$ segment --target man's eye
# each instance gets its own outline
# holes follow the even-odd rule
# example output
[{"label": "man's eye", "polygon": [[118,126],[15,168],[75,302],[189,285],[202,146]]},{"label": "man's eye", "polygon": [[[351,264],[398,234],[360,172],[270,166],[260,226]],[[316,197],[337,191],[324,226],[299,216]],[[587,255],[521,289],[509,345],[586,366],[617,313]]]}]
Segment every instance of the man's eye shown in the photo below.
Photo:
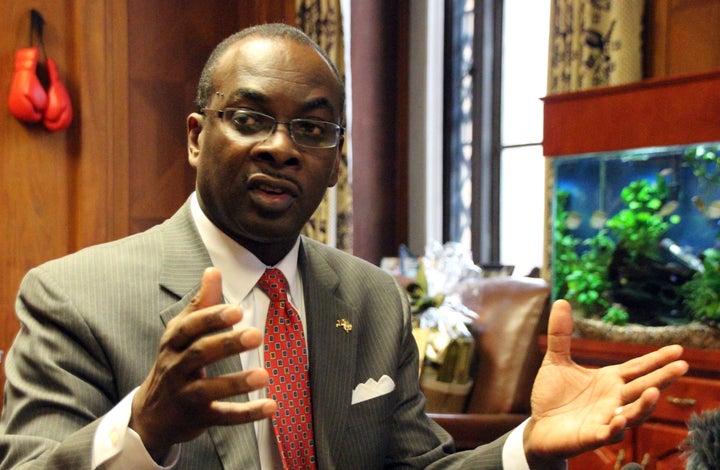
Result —
[{"label": "man's eye", "polygon": [[255,115],[244,112],[236,112],[232,118],[232,123],[240,132],[250,134],[259,132],[264,130],[265,124],[264,120]]},{"label": "man's eye", "polygon": [[323,123],[306,120],[298,120],[294,122],[295,127],[295,131],[302,134],[306,136],[317,137],[324,135],[326,131],[325,127]]}]

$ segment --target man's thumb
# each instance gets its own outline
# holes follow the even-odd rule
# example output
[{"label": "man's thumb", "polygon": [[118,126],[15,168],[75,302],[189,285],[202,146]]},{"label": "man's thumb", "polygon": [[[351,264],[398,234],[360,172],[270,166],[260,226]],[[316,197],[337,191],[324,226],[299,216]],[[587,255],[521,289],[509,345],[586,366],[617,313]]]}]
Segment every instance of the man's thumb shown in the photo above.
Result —
[{"label": "man's thumb", "polygon": [[569,303],[564,300],[558,300],[553,303],[550,314],[548,325],[548,338],[546,359],[555,362],[567,360],[570,358],[571,340],[573,329],[573,322],[572,309]]}]

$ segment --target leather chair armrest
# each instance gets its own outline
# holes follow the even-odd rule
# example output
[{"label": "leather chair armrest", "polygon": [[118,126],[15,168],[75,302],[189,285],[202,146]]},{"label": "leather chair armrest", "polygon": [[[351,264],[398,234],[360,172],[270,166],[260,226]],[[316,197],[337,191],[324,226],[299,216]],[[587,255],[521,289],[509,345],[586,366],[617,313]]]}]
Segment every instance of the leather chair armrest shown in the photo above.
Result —
[{"label": "leather chair armrest", "polygon": [[446,430],[454,438],[456,449],[461,450],[471,449],[483,444],[491,442],[515,428],[528,418],[528,415],[516,413],[484,414],[465,413],[453,414],[428,413],[429,417]]}]

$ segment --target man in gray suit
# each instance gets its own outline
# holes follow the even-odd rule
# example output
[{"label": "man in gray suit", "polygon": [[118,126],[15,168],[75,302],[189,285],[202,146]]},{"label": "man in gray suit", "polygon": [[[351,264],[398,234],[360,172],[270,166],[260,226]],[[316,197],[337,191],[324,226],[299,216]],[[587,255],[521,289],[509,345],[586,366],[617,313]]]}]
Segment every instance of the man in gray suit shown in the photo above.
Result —
[{"label": "man in gray suit", "polygon": [[282,465],[270,420],[279,405],[265,396],[269,378],[259,356],[269,298],[255,285],[267,266],[278,267],[288,279],[290,300],[300,314],[308,345],[315,458],[310,468],[561,468],[566,457],[621,439],[625,429],[647,419],[659,395],[659,390],[687,371],[680,346],[667,347],[624,364],[597,370],[585,370],[572,362],[569,354],[572,319],[568,304],[560,300],[553,306],[549,326],[548,351],[533,389],[532,417],[518,429],[477,450],[454,453],[451,438],[424,414],[424,399],[418,387],[416,346],[412,336],[407,295],[390,276],[368,263],[300,236],[300,232],[328,188],[336,183],[342,140],[344,97],[342,78],[319,48],[298,30],[282,25],[267,25],[240,32],[220,44],[208,61],[198,86],[198,111],[187,118],[189,162],[197,170],[196,191],[170,220],[141,234],[91,248],[35,268],[23,279],[16,306],[22,328],[6,359],[5,403],[0,428],[0,468],[138,468],[215,469],[276,468]]}]

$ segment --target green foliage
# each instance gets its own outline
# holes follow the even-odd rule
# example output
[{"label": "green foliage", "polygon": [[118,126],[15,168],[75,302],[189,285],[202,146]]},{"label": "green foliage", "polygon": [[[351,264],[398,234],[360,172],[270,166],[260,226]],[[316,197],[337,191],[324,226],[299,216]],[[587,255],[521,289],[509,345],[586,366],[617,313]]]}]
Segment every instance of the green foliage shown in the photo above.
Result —
[{"label": "green foliage", "polygon": [[680,217],[676,215],[666,216],[661,211],[669,196],[669,189],[664,177],[659,174],[654,185],[644,180],[633,181],[621,191],[621,197],[627,207],[608,220],[606,224],[620,245],[628,252],[633,260],[642,255],[652,258],[658,258],[658,244],[664,235],[671,226],[679,223]]},{"label": "green foliage", "polygon": [[[708,248],[702,252],[702,258],[704,271],[695,273],[692,278],[680,287],[684,305],[695,320],[716,327],[720,326],[720,250],[713,248]],[[720,185],[720,146],[714,145],[709,146],[699,145],[688,150],[684,156],[684,164],[691,168],[695,176],[700,180],[713,185]],[[720,238],[720,234],[716,234],[716,238]]]},{"label": "green foliage", "polygon": [[566,221],[568,214],[567,207],[569,200],[569,192],[561,190],[556,191],[556,212],[553,227],[554,235],[553,258],[553,272],[554,278],[552,295],[554,299],[562,298],[566,297],[567,291],[567,278],[576,268],[579,263],[579,257],[576,251],[576,247],[581,243],[580,239],[568,233],[566,226]]},{"label": "green foliage", "polygon": [[716,184],[720,184],[720,147],[716,146],[706,146],[702,145],[689,149],[684,156],[684,161],[686,165],[690,167],[697,178]]},{"label": "green foliage", "polygon": [[664,177],[659,173],[654,184],[643,180],[634,181],[621,190],[621,197],[626,207],[606,222],[606,227],[599,230],[593,237],[583,240],[571,234],[566,225],[570,193],[559,190],[556,195],[556,215],[554,225],[553,267],[554,273],[553,298],[566,298],[576,310],[581,310],[586,317],[602,317],[604,321],[619,325],[627,323],[629,314],[620,307],[611,305],[610,292],[612,284],[607,270],[619,245],[634,259],[644,256],[659,257],[658,244],[669,228],[680,221],[679,216],[666,214],[665,205],[668,201],[670,190]]},{"label": "green foliage", "polygon": [[620,326],[627,324],[629,317],[629,313],[622,308],[618,306],[612,305],[608,310],[602,318],[603,321],[609,323]]},{"label": "green foliage", "polygon": [[[553,298],[565,298],[577,309],[582,311],[587,316],[598,314],[608,308],[610,304],[606,297],[606,292],[609,286],[607,267],[615,247],[613,240],[608,237],[606,230],[601,230],[592,238],[583,240],[570,234],[566,226],[566,221],[568,214],[569,192],[558,190],[556,196],[556,215],[554,225],[554,245],[553,249],[554,259],[553,267],[554,271]],[[580,245],[587,247],[583,252],[578,254]]]},{"label": "green foliage", "polygon": [[566,278],[567,286],[566,299],[575,306],[581,308],[586,316],[596,316],[610,308],[610,302],[607,297],[607,293],[611,287],[608,275],[608,266],[615,248],[615,243],[607,234],[606,230],[599,230],[595,236],[582,242],[589,248],[579,256],[578,261]]},{"label": "green foliage", "polygon": [[681,290],[684,300],[684,304],[690,311],[695,320],[714,326],[720,325],[720,250],[713,248],[708,248],[703,253],[703,262],[704,272],[696,272],[691,279],[681,286]]}]

